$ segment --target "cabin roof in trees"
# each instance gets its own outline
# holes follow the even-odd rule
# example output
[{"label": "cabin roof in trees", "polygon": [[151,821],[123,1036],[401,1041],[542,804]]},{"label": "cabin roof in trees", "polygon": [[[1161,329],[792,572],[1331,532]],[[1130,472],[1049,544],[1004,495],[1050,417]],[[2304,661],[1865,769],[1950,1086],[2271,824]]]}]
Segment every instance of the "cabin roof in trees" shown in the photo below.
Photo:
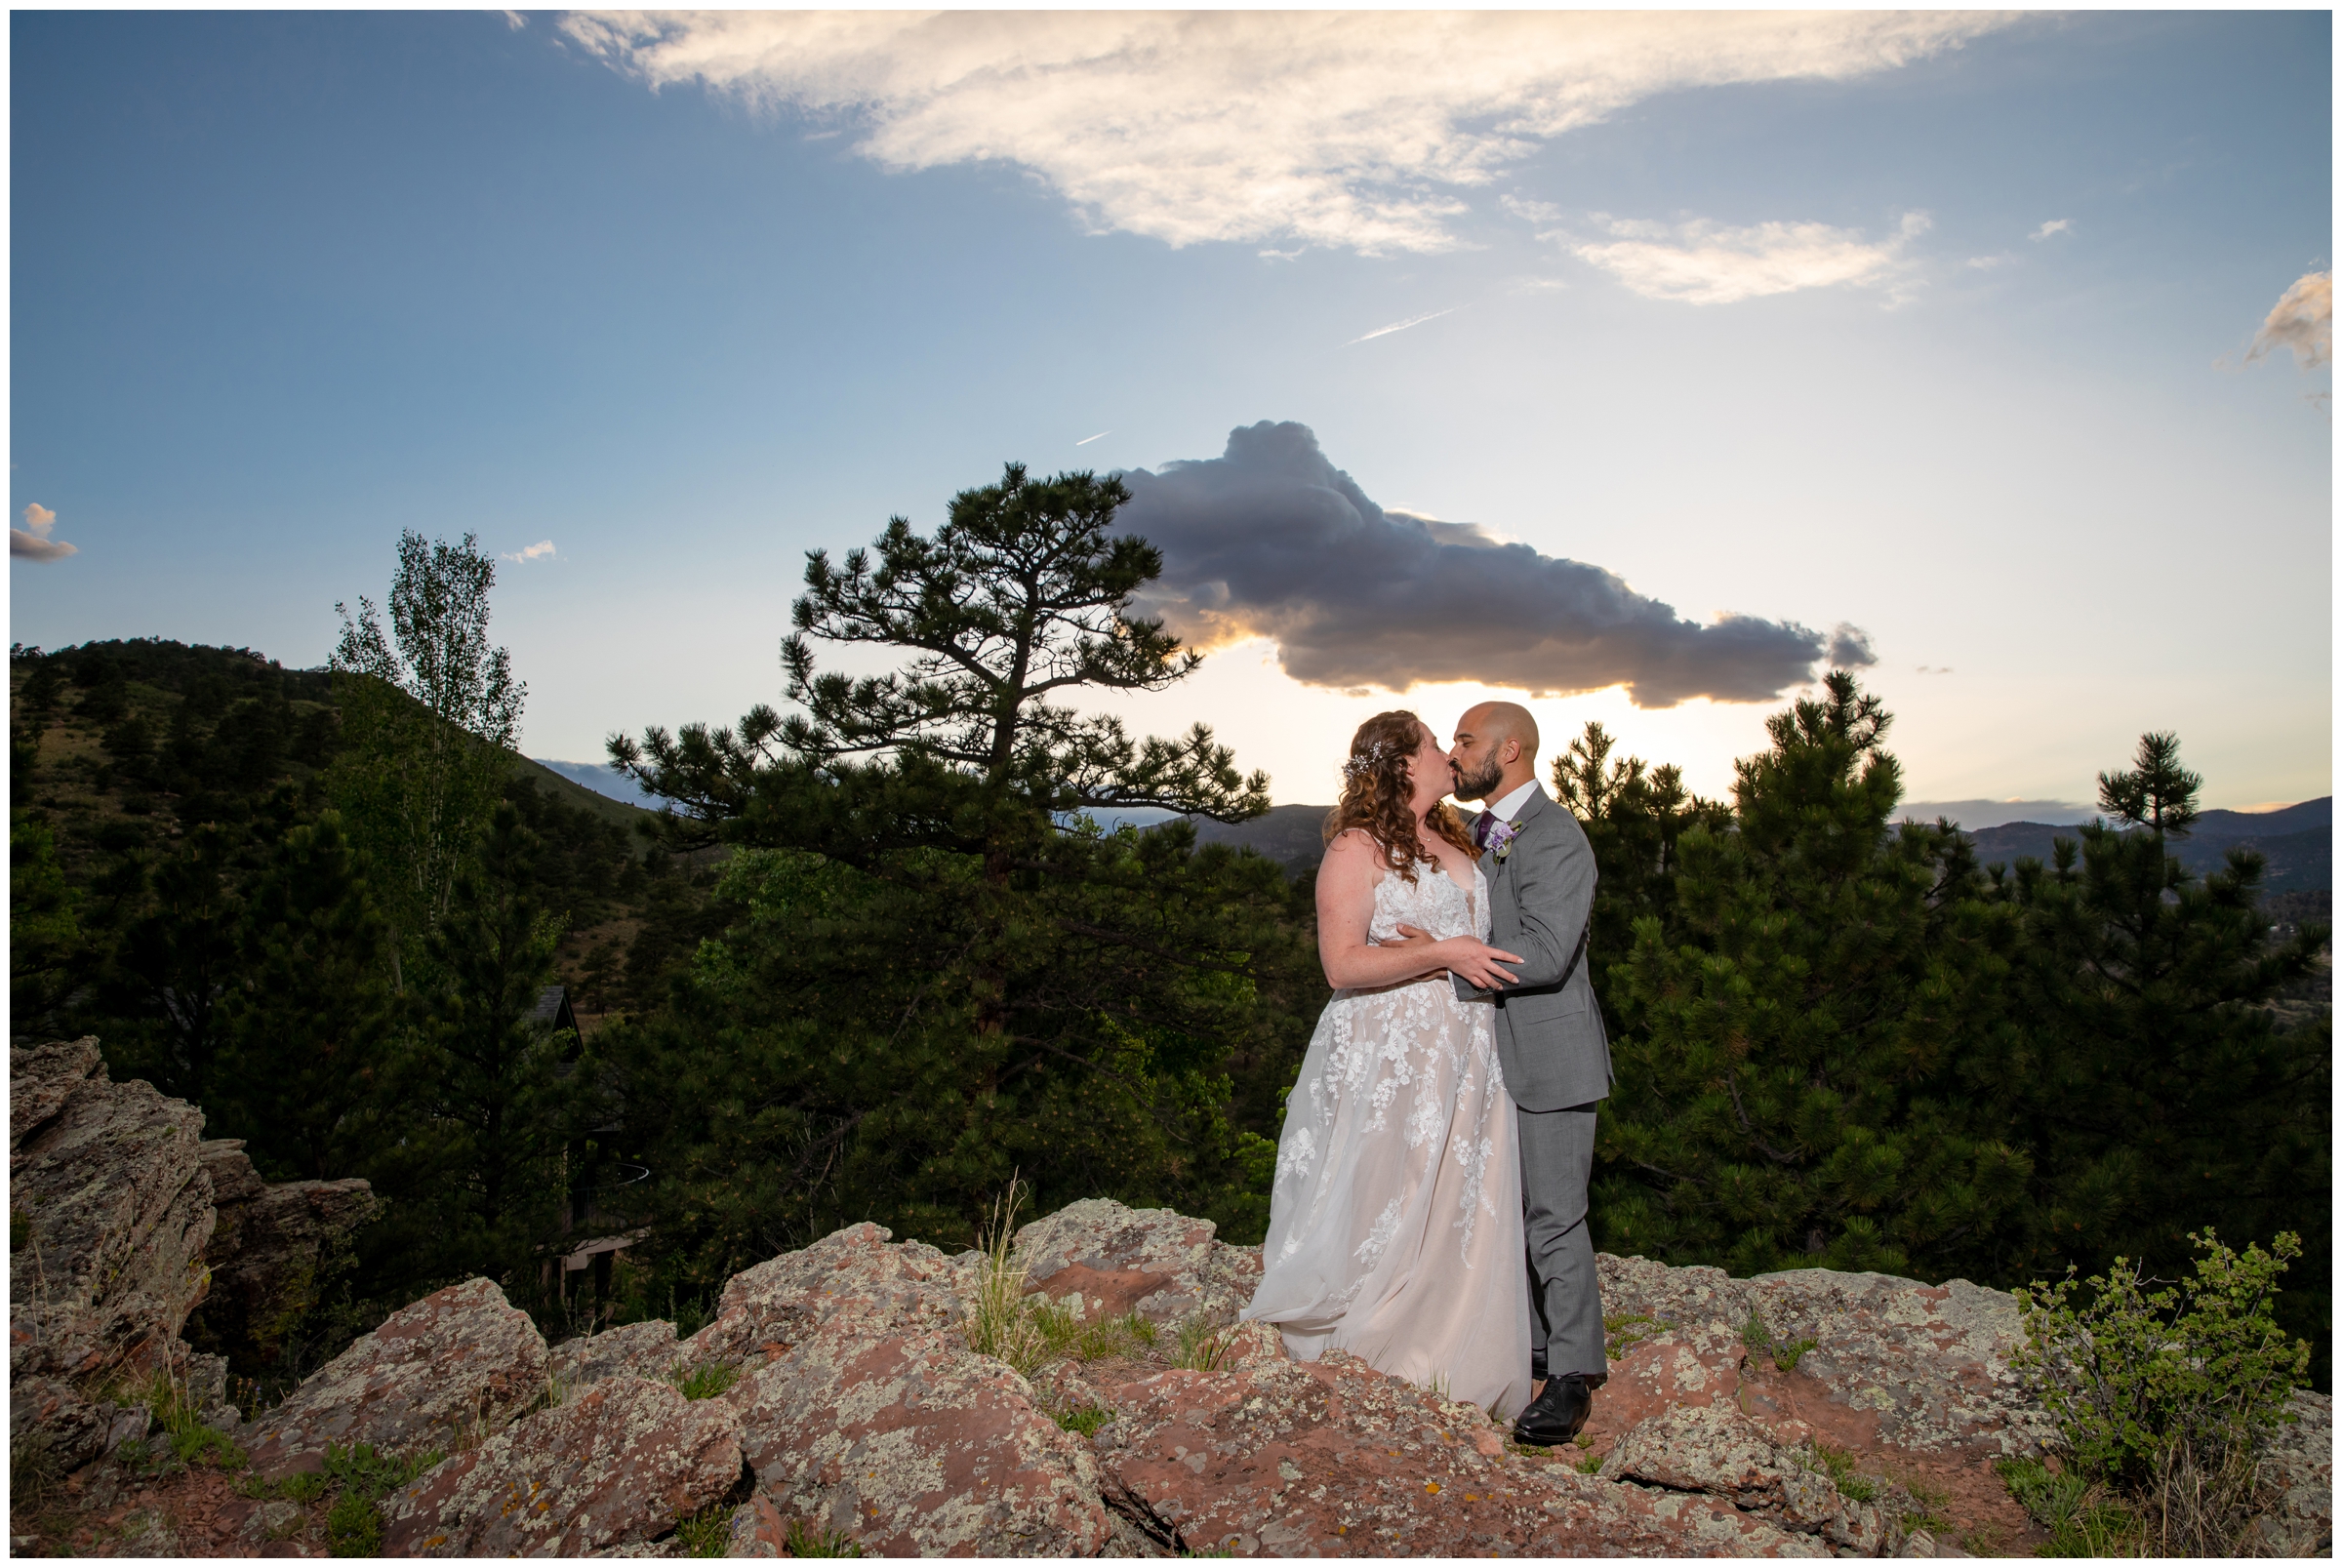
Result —
[{"label": "cabin roof in trees", "polygon": [[566,985],[552,985],[543,988],[536,1006],[531,1015],[534,1022],[547,1025],[554,1031],[568,1033],[582,1042],[582,1033]]}]

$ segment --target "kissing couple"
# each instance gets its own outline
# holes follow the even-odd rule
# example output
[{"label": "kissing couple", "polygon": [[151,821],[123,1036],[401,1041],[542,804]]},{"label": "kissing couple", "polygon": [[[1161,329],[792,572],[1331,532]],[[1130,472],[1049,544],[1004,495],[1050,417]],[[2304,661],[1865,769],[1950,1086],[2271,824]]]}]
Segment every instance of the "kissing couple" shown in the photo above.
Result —
[{"label": "kissing couple", "polygon": [[[1586,1202],[1597,1111],[1612,1079],[1608,1042],[1584,960],[1597,871],[1589,842],[1573,815],[1544,794],[1533,773],[1540,740],[1532,714],[1514,703],[1486,703],[1462,716],[1449,750],[1412,711],[1378,713],[1353,736],[1316,886],[1320,957],[1335,995],[1322,1014],[1286,1105],[1260,1285],[1243,1316],[1278,1325],[1289,1353],[1305,1361],[1338,1347],[1378,1368],[1513,1419],[1517,1440],[1549,1447],[1575,1436],[1608,1372]],[[1469,824],[1444,798],[1450,793],[1485,806]]]}]

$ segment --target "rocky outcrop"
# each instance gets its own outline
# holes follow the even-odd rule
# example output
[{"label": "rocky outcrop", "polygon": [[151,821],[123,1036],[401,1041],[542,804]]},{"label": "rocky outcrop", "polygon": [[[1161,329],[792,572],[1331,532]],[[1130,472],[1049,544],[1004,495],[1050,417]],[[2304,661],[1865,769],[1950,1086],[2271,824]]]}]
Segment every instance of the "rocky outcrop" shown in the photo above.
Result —
[{"label": "rocky outcrop", "polygon": [[255,1471],[265,1478],[320,1467],[328,1446],[366,1443],[392,1455],[466,1446],[501,1428],[545,1389],[548,1351],[528,1314],[509,1306],[499,1287],[483,1277],[442,1290],[398,1311],[237,1433]]},{"label": "rocky outcrop", "polygon": [[683,1366],[719,1365],[749,1369],[784,1356],[826,1325],[842,1316],[882,1332],[910,1333],[955,1326],[964,1314],[959,1292],[972,1274],[938,1250],[915,1241],[894,1246],[888,1229],[866,1223],[843,1229],[802,1251],[784,1254],[734,1276],[724,1287],[713,1319],[682,1346]]},{"label": "rocky outcrop", "polygon": [[358,1180],[262,1183],[240,1140],[214,1140],[199,1145],[199,1157],[210,1182],[218,1223],[205,1255],[213,1275],[208,1295],[188,1329],[189,1340],[257,1372],[277,1364],[288,1334],[318,1299],[318,1270],[334,1246],[373,1217],[378,1207],[368,1183]]},{"label": "rocky outcrop", "polygon": [[1601,1472],[1614,1479],[1710,1495],[1793,1531],[1821,1536],[1829,1545],[1868,1555],[1882,1555],[1902,1538],[1896,1521],[1880,1507],[1844,1496],[1810,1441],[1784,1447],[1780,1428],[1765,1428],[1728,1400],[1669,1408],[1643,1420],[1628,1430],[1608,1455]]},{"label": "rocky outcrop", "polygon": [[11,1051],[11,1431],[15,1443],[46,1446],[55,1462],[69,1469],[102,1449],[115,1422],[113,1391],[130,1392],[156,1373],[182,1371],[187,1350],[178,1335],[209,1283],[202,1253],[215,1226],[210,1189],[198,1158],[201,1112],[140,1082],[111,1083],[93,1037]]},{"label": "rocky outcrop", "polygon": [[648,1543],[671,1531],[678,1520],[724,1497],[742,1478],[741,1450],[735,1414],[711,1401],[690,1401],[667,1384],[623,1375],[599,1382],[562,1406],[528,1416],[476,1448],[450,1458],[384,1502],[385,1552],[395,1556],[582,1555],[614,1547]]},{"label": "rocky outcrop", "polygon": [[[1601,1255],[1596,1262],[1615,1366],[1600,1413],[1609,1431],[1641,1400],[1706,1403],[1709,1387],[1729,1393],[1755,1416],[1802,1421],[1840,1446],[1880,1444],[1918,1456],[1987,1458],[2037,1452],[2052,1433],[2043,1412],[2027,1397],[2007,1359],[2022,1334],[2014,1298],[1957,1279],[1939,1287],[1880,1274],[1809,1269],[1733,1280],[1715,1267],[1682,1267]],[[1752,1365],[1762,1378],[1743,1381]]]},{"label": "rocky outcrop", "polygon": [[2261,1480],[2276,1501],[2273,1508],[2254,1522],[2262,1553],[2275,1556],[2330,1556],[2333,1552],[2332,1401],[2331,1396],[2299,1389],[2288,1400],[2285,1422],[2279,1427],[2262,1465]]},{"label": "rocky outcrop", "polygon": [[1132,1210],[1110,1199],[1082,1200],[1023,1226],[1015,1238],[1016,1253],[1027,1268],[1027,1293],[1043,1295],[1081,1315],[1137,1313],[1157,1322],[1199,1318],[1216,1325],[1230,1322],[1250,1299],[1262,1273],[1258,1249],[1238,1248],[1218,1241],[1213,1222],[1189,1218],[1168,1210]]},{"label": "rocky outcrop", "polygon": [[682,1367],[685,1351],[670,1321],[655,1320],[613,1328],[568,1340],[552,1347],[548,1368],[549,1382],[564,1396],[612,1378],[629,1376],[662,1383],[670,1381]]},{"label": "rocky outcrop", "polygon": [[735,1518],[734,1555],[782,1555],[789,1520],[848,1535],[872,1555],[1071,1556],[1097,1554],[1111,1535],[1089,1445],[1037,1409],[1026,1380],[998,1361],[971,1352],[955,1331],[888,1335],[866,1333],[850,1318],[828,1326],[758,1372],[737,1404],[756,1492],[751,1506]]},{"label": "rocky outcrop", "polygon": [[[749,1556],[855,1546],[868,1554],[1770,1555],[1946,1554],[1963,1535],[2023,1548],[2028,1527],[1989,1462],[2039,1450],[2049,1427],[2007,1366],[2020,1327],[2009,1297],[1978,1287],[1813,1270],[1734,1281],[1717,1270],[1600,1257],[1612,1369],[1580,1447],[1517,1449],[1490,1414],[1385,1375],[1345,1354],[1293,1363],[1274,1330],[1234,1317],[1259,1277],[1258,1251],[1224,1244],[1207,1222],[1093,1199],[1031,1222],[1016,1239],[1028,1289],[1081,1321],[1029,1375],[970,1346],[968,1313],[990,1266],[860,1224],[735,1275],[704,1329],[680,1342],[667,1322],[632,1324],[547,1348],[532,1323],[486,1278],[452,1287],[403,1308],[235,1435],[263,1480],[319,1467],[331,1443],[436,1461],[382,1505],[387,1551],[430,1555],[678,1555],[684,1520]],[[143,1433],[150,1420],[130,1382],[164,1369],[218,1418],[224,1366],[177,1338],[210,1284],[254,1345],[301,1300],[336,1231],[372,1204],[352,1183],[264,1187],[233,1143],[199,1144],[194,1112],[140,1084],[110,1084],[91,1040],[12,1053],[12,1432],[70,1467]],[[234,1496],[215,1470],[210,1504],[173,1511],[110,1463],[67,1479],[103,1516],[115,1547],[275,1550],[322,1545],[321,1522],[282,1501]],[[2265,1551],[2331,1551],[2331,1401],[2302,1393],[2266,1458]]]},{"label": "rocky outcrop", "polygon": [[1095,1434],[1111,1497],[1169,1552],[1226,1551],[1241,1555],[1445,1556],[1481,1555],[1825,1555],[1825,1547],[1721,1500],[1650,1491],[1586,1476],[1563,1465],[1519,1463],[1484,1413],[1389,1377],[1338,1351],[1314,1363],[1293,1363],[1271,1351],[1232,1371],[1166,1370],[1112,1390],[1118,1415]]}]

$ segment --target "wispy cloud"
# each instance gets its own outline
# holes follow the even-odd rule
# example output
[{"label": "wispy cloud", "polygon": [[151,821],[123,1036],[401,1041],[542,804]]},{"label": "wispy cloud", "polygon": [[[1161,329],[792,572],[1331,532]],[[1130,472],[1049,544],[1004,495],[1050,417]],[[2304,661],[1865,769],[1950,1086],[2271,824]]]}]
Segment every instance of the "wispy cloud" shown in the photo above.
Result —
[{"label": "wispy cloud", "polygon": [[553,558],[556,554],[554,543],[548,539],[526,546],[519,551],[502,553],[499,558],[524,565],[541,559]]},{"label": "wispy cloud", "polygon": [[2333,342],[2332,302],[2332,273],[2314,271],[2293,283],[2267,315],[2246,354],[2245,363],[2253,363],[2284,348],[2290,348],[2301,371],[2330,366]]},{"label": "wispy cloud", "polygon": [[1375,329],[1348,342],[1344,347],[1405,330],[1454,312],[1459,306],[1452,306],[1412,317]]},{"label": "wispy cloud", "polygon": [[1701,219],[1673,224],[1594,214],[1591,219],[1611,237],[1598,240],[1560,239],[1571,254],[1615,277],[1630,290],[1647,298],[1702,304],[1726,303],[1812,288],[1890,285],[1907,275],[1906,246],[1931,226],[1926,214],[1906,214],[1893,236],[1874,241],[1860,232],[1817,222],[1767,222],[1737,228]]},{"label": "wispy cloud", "polygon": [[1869,638],[1848,624],[1824,635],[1800,624],[1737,614],[1691,621],[1597,566],[1543,553],[1478,526],[1379,505],[1324,456],[1307,425],[1265,422],[1232,431],[1223,457],[1126,472],[1133,500],[1117,518],[1163,551],[1164,573],[1148,590],[1147,605],[1182,636],[1204,649],[1261,636],[1275,640],[1282,668],[1298,682],[1346,690],[1472,680],[1545,695],[1623,687],[1637,706],[1666,707],[1699,696],[1721,702],[1760,702],[1812,679],[1817,662],[1871,663]]},{"label": "wispy cloud", "polygon": [[559,25],[567,38],[654,88],[695,82],[756,106],[847,122],[863,155],[900,172],[1000,159],[1026,168],[1076,207],[1094,230],[1136,232],[1171,243],[1293,240],[1373,253],[1453,250],[1460,192],[1484,186],[1552,140],[1663,93],[1718,85],[1861,78],[1935,55],[2018,20],[2006,14],[1861,11],[1814,13],[1515,12],[573,12]]},{"label": "wispy cloud", "polygon": [[1085,446],[1113,432],[1110,429],[1098,433],[1090,437],[1084,438],[1075,442],[1074,447]]},{"label": "wispy cloud", "polygon": [[23,528],[10,528],[10,553],[12,557],[43,562],[56,561],[78,553],[76,545],[50,538],[56,519],[56,512],[38,503],[28,503],[23,510]]},{"label": "wispy cloud", "polygon": [[2036,242],[2046,240],[2056,234],[2071,232],[2072,221],[2068,219],[2057,219],[2044,221],[2027,237]]}]

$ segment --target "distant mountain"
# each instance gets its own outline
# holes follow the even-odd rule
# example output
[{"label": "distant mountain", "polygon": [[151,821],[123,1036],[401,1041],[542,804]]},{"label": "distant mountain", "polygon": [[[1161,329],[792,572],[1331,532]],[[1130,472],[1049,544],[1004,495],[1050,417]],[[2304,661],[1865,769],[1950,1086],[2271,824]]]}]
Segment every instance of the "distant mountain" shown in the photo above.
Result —
[{"label": "distant mountain", "polygon": [[533,758],[539,765],[599,795],[646,810],[655,810],[665,803],[663,798],[646,792],[630,778],[604,764]]},{"label": "distant mountain", "polygon": [[1322,825],[1332,807],[1325,805],[1286,805],[1273,807],[1263,816],[1231,825],[1198,819],[1195,824],[1198,844],[1220,843],[1254,850],[1295,871],[1317,866],[1323,856]]},{"label": "distant mountain", "polygon": [[[2271,895],[2331,891],[2331,796],[2266,812],[2205,811],[2189,838],[2174,841],[2174,854],[2197,875],[2223,868],[2227,848],[2236,844],[2260,851],[2267,863],[2264,887]],[[1197,820],[1197,842],[1250,847],[1295,870],[1316,866],[1323,855],[1321,829],[1329,805],[1275,806],[1262,817],[1232,825]],[[2080,838],[2075,824],[2018,822],[1971,831],[1979,863],[2010,864],[2023,855],[2048,863],[2056,837]]]},{"label": "distant mountain", "polygon": [[[2264,888],[2274,894],[2331,890],[2331,796],[2266,812],[2205,811],[2187,838],[2171,840],[2172,852],[2189,870],[2201,875],[2223,868],[2229,847],[2253,848],[2265,858]],[[2074,825],[2011,823],[1971,832],[1979,863],[2010,864],[2026,855],[2049,864],[2056,837],[2080,839]]]}]

